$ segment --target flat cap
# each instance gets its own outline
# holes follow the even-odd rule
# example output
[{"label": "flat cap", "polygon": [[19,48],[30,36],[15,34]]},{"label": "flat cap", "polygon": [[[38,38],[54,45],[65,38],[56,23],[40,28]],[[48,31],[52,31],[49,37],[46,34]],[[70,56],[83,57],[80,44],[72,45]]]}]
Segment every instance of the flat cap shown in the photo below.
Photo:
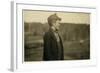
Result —
[{"label": "flat cap", "polygon": [[57,16],[56,12],[55,14],[53,14],[48,17],[48,21],[56,20],[60,20],[61,22],[61,18]]}]

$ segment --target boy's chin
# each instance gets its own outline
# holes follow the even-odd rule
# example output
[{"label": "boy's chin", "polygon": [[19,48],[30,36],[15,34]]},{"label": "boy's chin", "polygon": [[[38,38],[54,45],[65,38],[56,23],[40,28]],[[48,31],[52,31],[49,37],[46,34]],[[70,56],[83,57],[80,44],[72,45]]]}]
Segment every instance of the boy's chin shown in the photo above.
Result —
[{"label": "boy's chin", "polygon": [[60,28],[56,28],[57,32],[59,29]]}]

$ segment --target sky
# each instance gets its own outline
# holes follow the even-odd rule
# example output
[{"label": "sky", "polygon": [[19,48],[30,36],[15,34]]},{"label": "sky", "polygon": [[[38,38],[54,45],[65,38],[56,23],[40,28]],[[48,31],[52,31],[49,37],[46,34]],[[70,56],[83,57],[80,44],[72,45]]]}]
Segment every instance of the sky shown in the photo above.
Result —
[{"label": "sky", "polygon": [[76,12],[78,13],[74,12],[56,12],[52,11],[54,12],[48,11],[36,11],[28,10],[24,10],[23,13],[24,22],[37,22],[46,23],[47,22],[47,18],[51,15],[55,13],[59,16],[57,17],[59,17],[63,20],[60,21],[63,23],[79,23],[86,24],[90,24],[90,14],[88,13],[82,13]]}]

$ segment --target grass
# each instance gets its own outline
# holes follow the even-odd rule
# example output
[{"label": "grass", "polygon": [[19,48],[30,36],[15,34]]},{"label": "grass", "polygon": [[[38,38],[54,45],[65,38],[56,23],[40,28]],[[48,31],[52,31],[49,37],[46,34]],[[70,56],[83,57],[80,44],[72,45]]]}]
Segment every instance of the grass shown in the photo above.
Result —
[{"label": "grass", "polygon": [[[64,43],[64,59],[67,60],[76,60],[89,59],[90,58],[90,54],[89,51],[90,53],[89,41],[85,41],[82,43],[81,43],[78,41],[67,41],[65,42]],[[34,48],[29,48],[31,49],[26,48],[25,53],[25,61],[42,61],[43,51],[43,47],[41,46],[42,47]]]}]

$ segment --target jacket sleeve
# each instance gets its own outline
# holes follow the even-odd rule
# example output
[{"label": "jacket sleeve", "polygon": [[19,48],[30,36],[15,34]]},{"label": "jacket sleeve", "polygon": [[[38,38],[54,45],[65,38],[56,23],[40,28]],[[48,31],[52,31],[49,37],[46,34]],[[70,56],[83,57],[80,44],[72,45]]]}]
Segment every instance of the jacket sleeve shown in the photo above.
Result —
[{"label": "jacket sleeve", "polygon": [[52,60],[51,52],[50,48],[51,50],[51,44],[50,35],[49,34],[45,34],[43,40],[44,38],[44,53],[43,57],[44,55],[44,60]]}]

